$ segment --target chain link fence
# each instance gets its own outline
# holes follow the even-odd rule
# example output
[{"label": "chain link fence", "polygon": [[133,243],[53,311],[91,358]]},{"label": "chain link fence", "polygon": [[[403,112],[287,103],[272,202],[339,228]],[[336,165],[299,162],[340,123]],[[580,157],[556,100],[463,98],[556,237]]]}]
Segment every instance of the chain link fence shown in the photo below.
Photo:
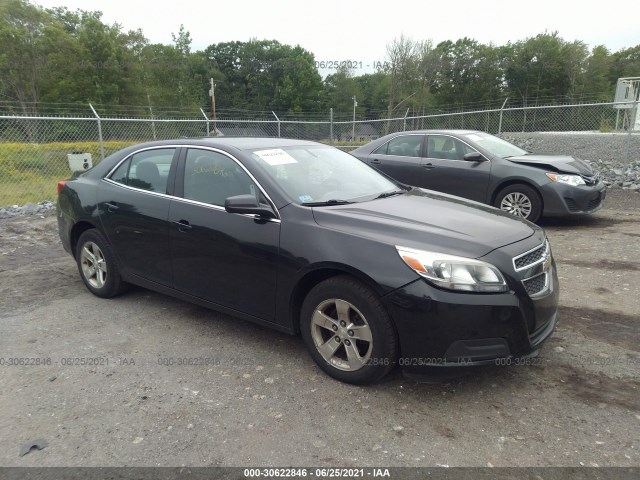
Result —
[{"label": "chain link fence", "polygon": [[474,129],[496,134],[514,132],[609,132],[625,153],[626,160],[640,157],[639,152],[632,151],[631,136],[640,134],[640,119],[637,114],[637,101],[633,108],[616,108],[624,105],[605,103],[524,107],[441,113],[419,116],[388,119],[356,119],[352,121],[333,121],[333,114],[327,115],[327,120],[279,120],[251,119],[219,119],[214,122],[203,113],[201,118],[123,118],[101,117],[91,108],[93,115],[84,117],[48,117],[0,116],[0,206],[56,199],[56,182],[71,176],[68,155],[80,153],[89,154],[94,165],[109,155],[129,145],[152,140],[219,135],[283,137],[312,140],[334,145],[347,151],[389,133],[421,129]]}]

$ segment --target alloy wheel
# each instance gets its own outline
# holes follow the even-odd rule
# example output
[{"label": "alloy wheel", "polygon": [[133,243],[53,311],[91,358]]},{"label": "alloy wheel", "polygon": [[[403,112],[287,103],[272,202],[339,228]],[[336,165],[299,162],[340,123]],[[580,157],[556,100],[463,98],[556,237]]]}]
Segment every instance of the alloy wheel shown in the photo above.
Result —
[{"label": "alloy wheel", "polygon": [[83,275],[89,284],[94,288],[99,289],[103,287],[106,281],[107,275],[107,267],[103,252],[95,242],[86,242],[82,248],[80,261]]},{"label": "alloy wheel", "polygon": [[350,303],[344,300],[333,298],[324,301],[317,306],[311,320],[311,334],[315,347],[324,360],[336,368],[345,371],[356,371],[365,366],[370,358],[373,346],[373,337],[369,324],[361,312]]},{"label": "alloy wheel", "polygon": [[502,200],[500,206],[502,210],[519,217],[528,218],[532,210],[532,204],[530,198],[526,195],[520,192],[513,192],[506,195]]}]

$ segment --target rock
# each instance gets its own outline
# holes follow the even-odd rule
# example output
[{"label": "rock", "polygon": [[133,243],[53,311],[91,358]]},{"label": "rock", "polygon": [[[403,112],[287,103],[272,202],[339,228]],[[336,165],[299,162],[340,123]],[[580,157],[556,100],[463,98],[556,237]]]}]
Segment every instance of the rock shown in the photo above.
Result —
[{"label": "rock", "polygon": [[37,213],[38,209],[38,206],[33,203],[30,202],[26,204],[22,209],[25,214],[32,214]]},{"label": "rock", "polygon": [[563,347],[559,346],[554,348],[554,351],[560,353],[565,351],[565,349]]},{"label": "rock", "polygon": [[404,427],[399,425],[397,425],[393,427],[393,431],[399,435],[402,435],[404,431]]}]

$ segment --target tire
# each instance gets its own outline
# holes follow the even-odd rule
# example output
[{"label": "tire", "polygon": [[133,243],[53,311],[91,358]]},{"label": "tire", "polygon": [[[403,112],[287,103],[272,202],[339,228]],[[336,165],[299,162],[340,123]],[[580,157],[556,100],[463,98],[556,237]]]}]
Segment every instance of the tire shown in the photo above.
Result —
[{"label": "tire", "polygon": [[537,222],[540,218],[542,214],[542,201],[537,191],[533,188],[527,185],[521,184],[515,184],[507,187],[500,191],[495,200],[494,206],[514,215],[528,220],[532,222]]},{"label": "tire", "polygon": [[119,294],[125,289],[126,285],[122,280],[119,271],[115,258],[110,246],[103,235],[97,229],[90,229],[81,234],[76,247],[76,260],[81,278],[90,292],[99,297],[106,298],[110,298]]},{"label": "tire", "polygon": [[300,324],[303,341],[311,356],[321,369],[337,380],[353,384],[366,384],[375,382],[381,379],[395,367],[398,353],[398,344],[393,324],[376,293],[360,282],[348,276],[338,276],[326,280],[318,284],[309,293],[302,304]]}]

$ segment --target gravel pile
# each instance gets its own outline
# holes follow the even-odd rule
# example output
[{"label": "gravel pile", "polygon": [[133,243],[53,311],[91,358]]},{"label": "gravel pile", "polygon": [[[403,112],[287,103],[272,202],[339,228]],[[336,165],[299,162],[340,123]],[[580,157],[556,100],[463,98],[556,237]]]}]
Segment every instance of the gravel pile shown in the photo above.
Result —
[{"label": "gravel pile", "polygon": [[36,204],[34,203],[28,203],[22,206],[16,205],[0,207],[0,219],[13,217],[21,215],[28,215],[43,214],[47,212],[55,210],[55,203],[52,201],[43,201]]},{"label": "gravel pile", "polygon": [[500,136],[504,139],[534,153],[558,154],[571,156],[584,160],[590,164],[595,171],[599,172],[604,183],[609,187],[640,191],[640,135],[635,134],[629,139],[628,134],[600,133],[527,133],[505,133]]}]

